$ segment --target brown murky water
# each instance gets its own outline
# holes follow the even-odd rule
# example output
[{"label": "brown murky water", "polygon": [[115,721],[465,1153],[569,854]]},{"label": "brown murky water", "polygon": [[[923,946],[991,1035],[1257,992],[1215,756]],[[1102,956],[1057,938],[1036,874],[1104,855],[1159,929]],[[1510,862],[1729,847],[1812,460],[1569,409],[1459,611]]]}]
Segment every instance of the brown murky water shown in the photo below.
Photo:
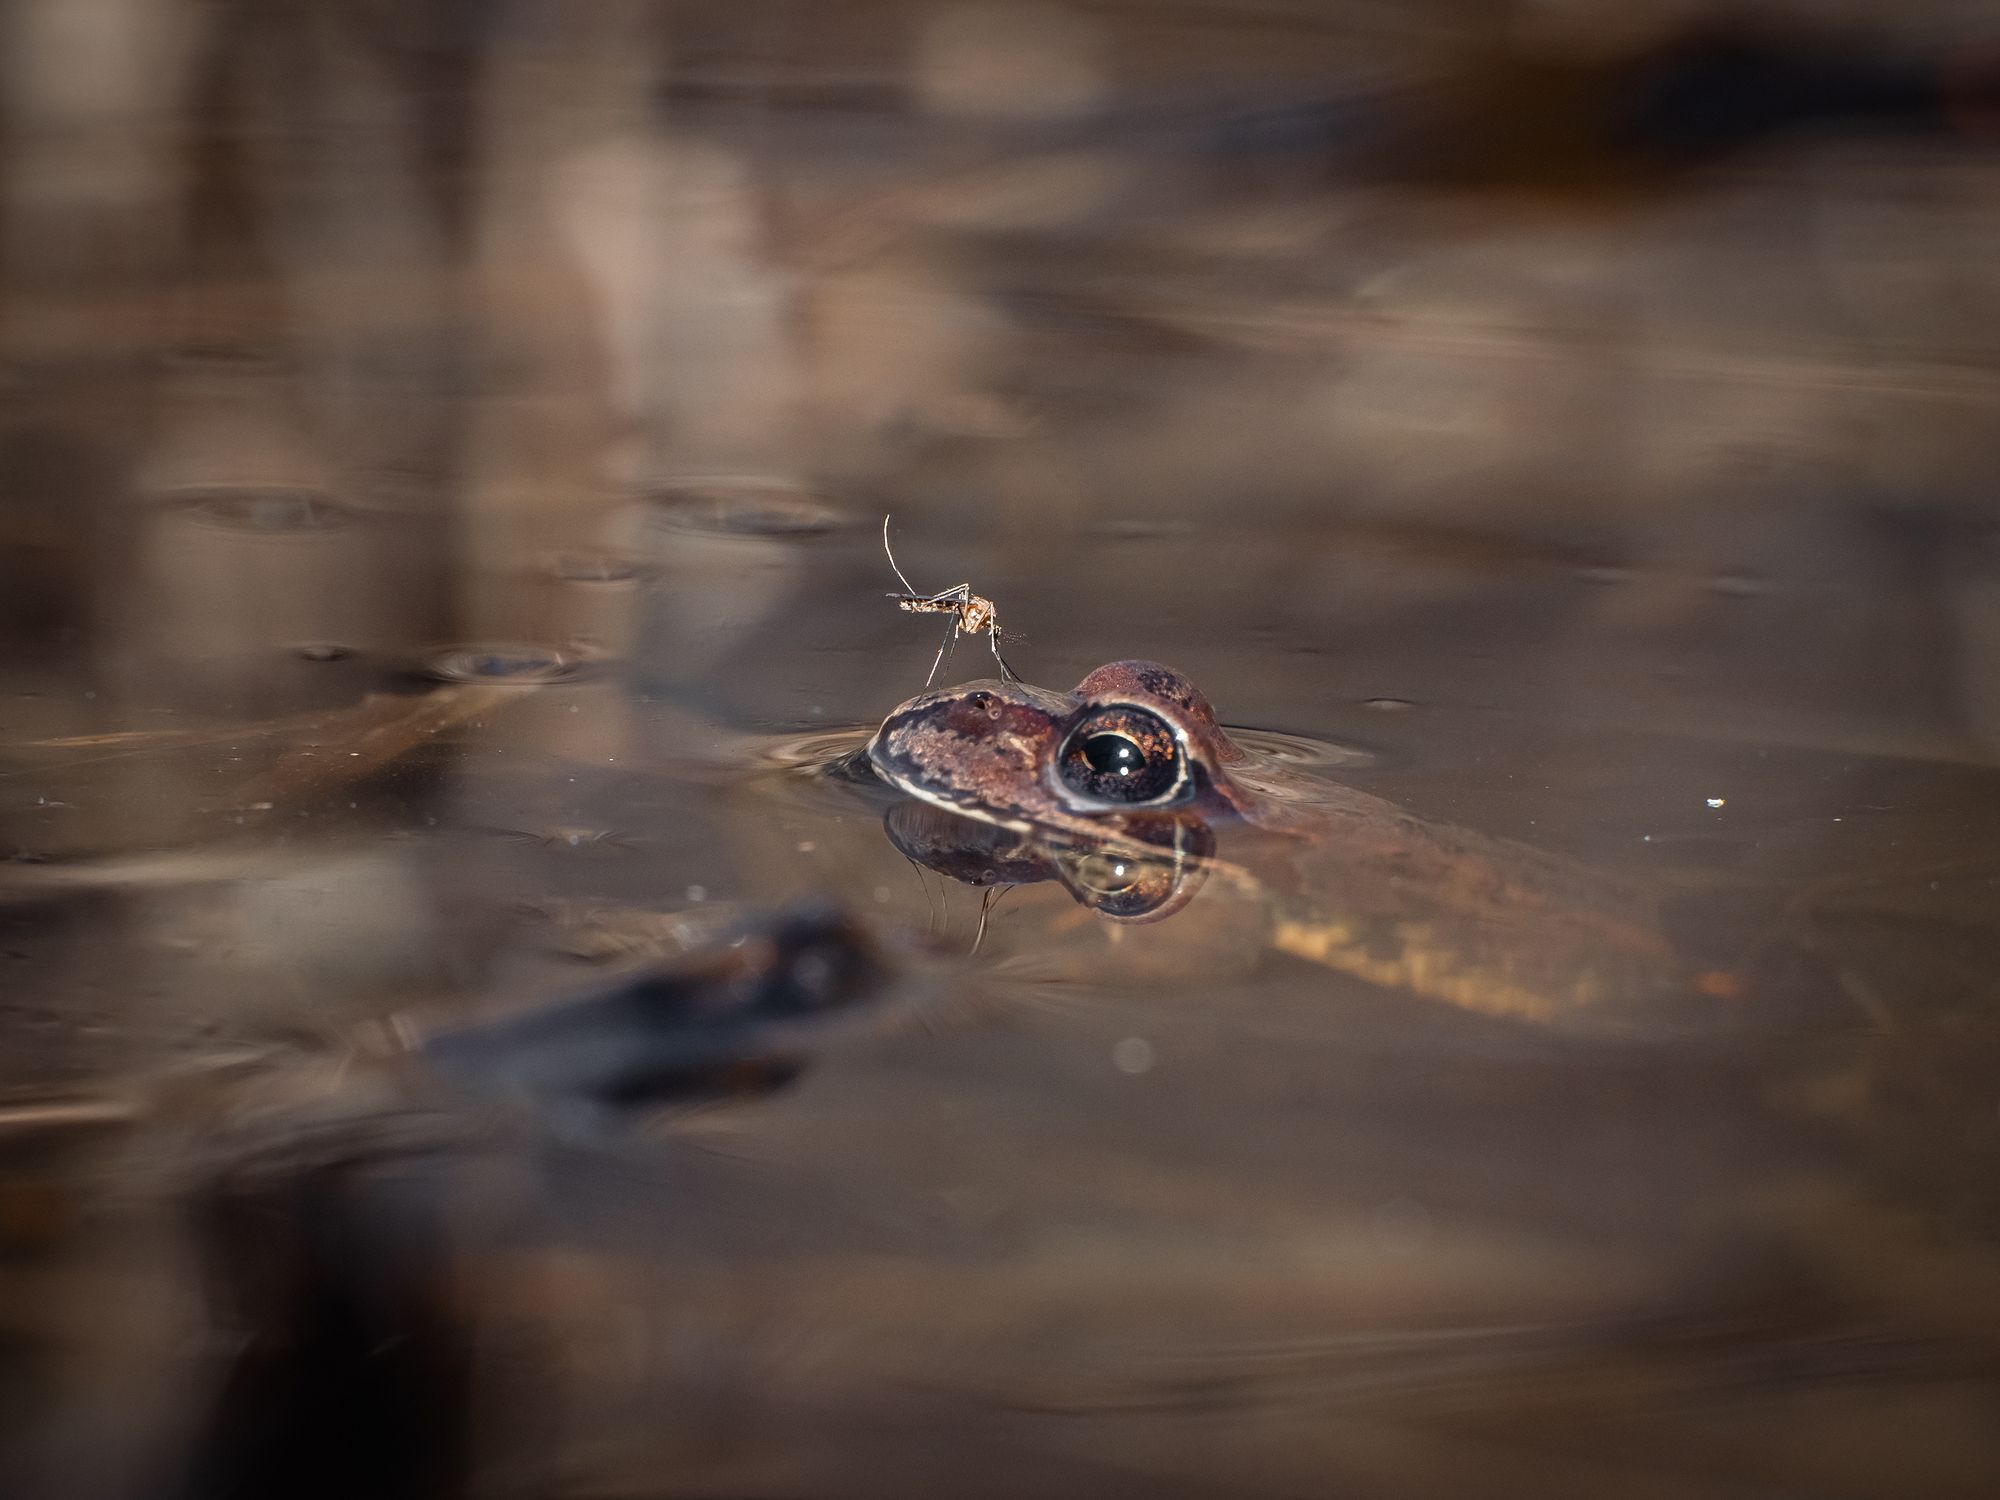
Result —
[{"label": "brown murky water", "polygon": [[[609,1137],[497,1130],[472,1106],[387,1214],[431,1245],[461,1360],[430,1394],[465,1470],[410,1493],[693,1496],[1086,1495],[1986,1496],[2000,1480],[2000,553],[1994,523],[1992,156],[1928,136],[1765,147],[1683,182],[1481,185],[1255,154],[1254,172],[1156,124],[1080,146],[1061,126],[1118,101],[1294,89],[1377,99],[1492,45],[1457,8],[1279,7],[856,7],[850,25],[738,23],[532,6],[478,41],[321,6],[292,34],[179,26],[151,85],[99,37],[94,105],[24,93],[14,158],[102,168],[80,197],[17,170],[10,199],[0,703],[0,1466],[45,1495],[159,1495],[186,1470],[240,1343],[187,1210],[227,1142],[396,1117],[396,1041],[668,961],[797,896],[830,897],[868,925],[903,978],[789,1082]],[[890,509],[909,577],[997,600],[1020,674],[1054,690],[1121,656],[1171,662],[1261,754],[1480,836],[1521,842],[1651,894],[1664,984],[1530,1016],[1344,974],[1275,939],[1257,885],[1214,880],[1165,921],[1119,925],[1045,879],[998,895],[913,864],[883,828],[895,794],[830,770],[923,683],[937,629],[894,610],[878,527]],[[1309,867],[1286,875],[1294,920],[1338,920]],[[1261,878],[1271,848],[1224,828],[1220,855]],[[946,679],[992,670],[973,640]]]}]

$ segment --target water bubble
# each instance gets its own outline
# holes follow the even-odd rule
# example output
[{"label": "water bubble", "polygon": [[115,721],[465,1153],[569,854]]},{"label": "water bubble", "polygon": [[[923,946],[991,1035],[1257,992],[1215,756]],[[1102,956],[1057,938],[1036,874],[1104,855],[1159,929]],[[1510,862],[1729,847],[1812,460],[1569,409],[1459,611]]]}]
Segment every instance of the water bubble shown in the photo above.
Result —
[{"label": "water bubble", "polygon": [[1393,697],[1374,697],[1363,700],[1362,706],[1374,711],[1394,713],[1411,711],[1418,706],[1414,701]]},{"label": "water bubble", "polygon": [[294,654],[306,661],[317,663],[329,663],[344,660],[354,655],[354,648],[329,642],[308,642],[294,647]]}]

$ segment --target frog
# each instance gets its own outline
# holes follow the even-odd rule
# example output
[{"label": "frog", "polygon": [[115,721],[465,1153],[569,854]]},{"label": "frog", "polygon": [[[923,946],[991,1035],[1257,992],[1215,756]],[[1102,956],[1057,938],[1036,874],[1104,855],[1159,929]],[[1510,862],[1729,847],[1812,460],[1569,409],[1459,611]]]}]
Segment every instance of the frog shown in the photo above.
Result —
[{"label": "frog", "polygon": [[[1658,895],[1528,844],[1434,821],[1380,797],[1299,769],[1241,742],[1225,729],[1208,697],[1185,675],[1158,662],[1130,659],[1100,665],[1066,693],[1011,680],[981,679],[911,697],[887,715],[864,749],[872,774],[911,800],[886,818],[891,842],[932,869],[974,883],[1054,879],[1111,922],[1160,921],[1184,911],[1206,885],[1258,910],[1263,947],[1373,985],[1489,1015],[1541,1022],[1569,1017],[1633,1013],[1665,990],[1726,991],[1727,976],[1686,973],[1664,931]],[[1218,833],[1229,834],[1241,853],[1218,849]]]}]

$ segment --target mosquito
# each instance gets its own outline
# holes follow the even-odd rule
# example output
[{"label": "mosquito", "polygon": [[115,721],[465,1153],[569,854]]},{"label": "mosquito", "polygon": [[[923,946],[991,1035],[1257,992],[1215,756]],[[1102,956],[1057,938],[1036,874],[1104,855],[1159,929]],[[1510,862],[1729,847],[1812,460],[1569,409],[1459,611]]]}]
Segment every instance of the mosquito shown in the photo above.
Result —
[{"label": "mosquito", "polygon": [[1021,681],[999,651],[1002,634],[994,602],[971,592],[969,583],[962,582],[935,594],[925,595],[916,590],[895,560],[889,541],[890,516],[885,514],[882,537],[890,565],[907,592],[888,595],[903,611],[914,614],[940,614],[952,617],[925,684],[927,688],[933,684],[946,655],[959,636],[986,633],[1004,681]]}]

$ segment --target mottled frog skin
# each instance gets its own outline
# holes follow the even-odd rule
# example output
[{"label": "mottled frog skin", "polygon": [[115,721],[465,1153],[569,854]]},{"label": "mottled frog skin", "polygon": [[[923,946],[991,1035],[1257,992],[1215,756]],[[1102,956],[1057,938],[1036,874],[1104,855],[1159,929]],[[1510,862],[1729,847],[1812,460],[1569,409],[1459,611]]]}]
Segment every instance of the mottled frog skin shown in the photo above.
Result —
[{"label": "mottled frog skin", "polygon": [[[1124,920],[1156,919],[1184,907],[1202,878],[1262,905],[1269,947],[1377,984],[1491,1014],[1545,1021],[1586,1008],[1623,1011],[1686,983],[1659,931],[1653,901],[1600,873],[1524,845],[1428,821],[1379,798],[1280,765],[1231,741],[1205,696],[1181,674],[1151,661],[1118,661],[1096,669],[1067,694],[989,679],[919,695],[889,714],[867,748],[878,775],[921,802],[1007,835],[1014,867],[1024,864],[1023,845],[1046,848],[1058,869],[1092,851],[1128,864],[1182,872],[1157,900],[1104,907],[1064,875],[1077,899]],[[890,823],[901,848],[954,875],[936,818]],[[1217,857],[1210,829],[1244,829],[1246,858]]]}]

